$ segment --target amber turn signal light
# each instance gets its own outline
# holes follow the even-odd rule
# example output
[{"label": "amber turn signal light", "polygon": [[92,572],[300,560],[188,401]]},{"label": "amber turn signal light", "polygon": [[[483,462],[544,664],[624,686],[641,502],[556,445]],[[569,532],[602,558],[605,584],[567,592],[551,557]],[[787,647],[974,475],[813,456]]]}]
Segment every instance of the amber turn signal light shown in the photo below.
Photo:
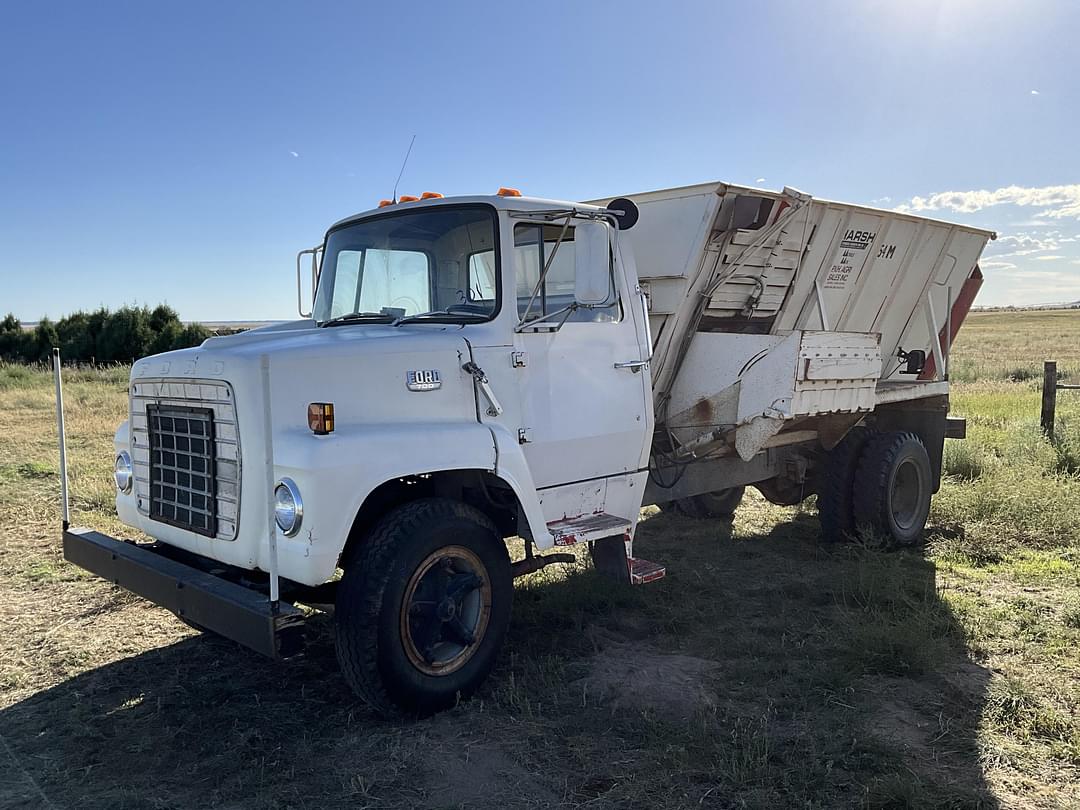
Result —
[{"label": "amber turn signal light", "polygon": [[334,405],[331,403],[320,403],[316,402],[308,405],[307,417],[308,425],[315,435],[326,435],[334,431]]}]

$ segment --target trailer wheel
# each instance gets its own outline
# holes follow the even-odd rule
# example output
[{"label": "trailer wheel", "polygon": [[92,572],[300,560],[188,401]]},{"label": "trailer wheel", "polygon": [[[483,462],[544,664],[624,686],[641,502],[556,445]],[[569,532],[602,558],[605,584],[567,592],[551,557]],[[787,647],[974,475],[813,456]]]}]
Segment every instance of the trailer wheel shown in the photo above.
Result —
[{"label": "trailer wheel", "polygon": [[509,623],[513,590],[510,562],[506,547],[491,521],[484,514],[467,505],[447,499],[425,499],[402,505],[385,516],[346,564],[335,603],[336,653],[347,683],[379,713],[392,716],[403,712],[422,715],[445,709],[470,696],[488,674],[495,661]]},{"label": "trailer wheel", "polygon": [[921,540],[929,512],[933,484],[929,456],[921,439],[912,432],[889,432],[878,436],[868,443],[861,454],[856,475],[858,484],[854,492],[854,514],[856,526],[886,537],[901,545],[911,545]]},{"label": "trailer wheel", "polygon": [[817,501],[822,537],[827,542],[842,542],[854,538],[856,526],[853,498],[857,469],[861,452],[868,442],[875,434],[867,428],[857,427],[850,431],[836,446],[825,455],[820,476],[820,484]]},{"label": "trailer wheel", "polygon": [[677,510],[682,514],[689,517],[703,519],[713,518],[730,519],[741,502],[746,487],[738,486],[681,499],[674,502]]}]

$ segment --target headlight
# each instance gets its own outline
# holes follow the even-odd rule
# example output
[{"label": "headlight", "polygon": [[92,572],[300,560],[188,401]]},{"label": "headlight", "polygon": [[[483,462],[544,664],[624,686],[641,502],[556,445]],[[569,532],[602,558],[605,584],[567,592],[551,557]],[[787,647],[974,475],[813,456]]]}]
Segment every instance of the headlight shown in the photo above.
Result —
[{"label": "headlight", "polygon": [[295,536],[300,528],[303,516],[303,503],[298,489],[295,483],[287,477],[278,482],[274,492],[274,504],[275,518],[277,525],[287,537]]},{"label": "headlight", "polygon": [[133,474],[132,461],[130,455],[125,451],[121,451],[116,457],[114,465],[114,479],[117,489],[123,493],[128,493],[132,490]]}]

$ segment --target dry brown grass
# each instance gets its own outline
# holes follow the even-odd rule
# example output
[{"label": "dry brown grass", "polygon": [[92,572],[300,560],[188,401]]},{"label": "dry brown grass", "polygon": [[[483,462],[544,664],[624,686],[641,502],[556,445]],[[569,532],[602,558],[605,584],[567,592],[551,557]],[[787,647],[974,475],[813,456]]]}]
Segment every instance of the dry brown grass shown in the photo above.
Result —
[{"label": "dry brown grass", "polygon": [[[1049,452],[1036,447],[1027,467],[1010,467],[1010,445],[981,479],[948,481],[935,507],[930,552],[887,552],[871,547],[825,548],[818,542],[814,507],[780,509],[749,495],[732,529],[649,511],[637,544],[643,555],[669,564],[669,578],[643,589],[619,589],[597,578],[586,566],[541,572],[519,584],[510,641],[494,674],[476,700],[428,721],[396,724],[378,720],[348,692],[335,667],[330,622],[316,621],[307,656],[278,665],[221,640],[194,634],[169,614],[65,564],[59,552],[55,436],[49,378],[42,374],[16,379],[0,372],[0,807],[182,808],[483,807],[1079,807],[1080,727],[1080,539],[1064,521],[990,507],[1022,475],[1041,515],[1074,497],[1080,482],[1053,470]],[[116,373],[72,379],[67,388],[75,520],[120,533],[111,511],[111,437],[125,410],[124,377]],[[965,405],[994,415],[973,439],[989,454],[1010,434],[1010,420],[1028,408],[1028,387],[973,389]],[[1041,525],[1056,533],[1056,541],[1036,549],[1023,545]],[[990,398],[1012,391],[1018,399],[1009,408]],[[1024,531],[1003,537],[1018,519]]]}]

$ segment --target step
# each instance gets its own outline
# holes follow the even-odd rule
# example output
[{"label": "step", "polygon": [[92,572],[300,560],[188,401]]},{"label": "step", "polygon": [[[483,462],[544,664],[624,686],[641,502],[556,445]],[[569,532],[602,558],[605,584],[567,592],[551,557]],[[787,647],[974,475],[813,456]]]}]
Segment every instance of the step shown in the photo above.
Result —
[{"label": "step", "polygon": [[664,565],[639,558],[629,558],[630,574],[631,584],[637,585],[649,583],[663,578],[666,574],[666,568]]},{"label": "step", "polygon": [[632,524],[629,520],[605,513],[595,513],[548,522],[547,527],[553,537],[555,546],[567,546],[582,542],[590,541],[623,533],[630,529]]}]

